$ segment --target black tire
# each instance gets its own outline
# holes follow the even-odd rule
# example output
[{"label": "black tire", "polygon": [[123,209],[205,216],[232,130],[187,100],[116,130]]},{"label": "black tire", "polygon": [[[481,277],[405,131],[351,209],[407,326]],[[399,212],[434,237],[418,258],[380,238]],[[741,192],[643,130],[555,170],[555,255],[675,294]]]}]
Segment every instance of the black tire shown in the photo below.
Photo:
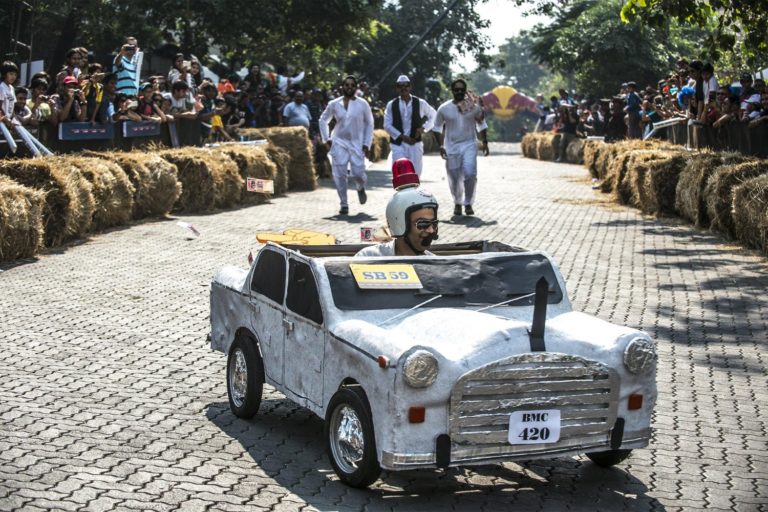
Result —
[{"label": "black tire", "polygon": [[237,337],[230,349],[227,364],[227,388],[230,408],[237,417],[247,419],[252,418],[257,412],[261,402],[264,380],[264,371],[263,362],[255,342],[245,337]]},{"label": "black tire", "polygon": [[600,452],[586,453],[587,457],[595,464],[602,467],[611,467],[623,461],[629,457],[632,451],[631,449],[620,449],[616,450],[612,450]]},{"label": "black tire", "polygon": [[[329,403],[326,413],[324,432],[327,453],[334,470],[342,482],[351,487],[360,488],[365,488],[377,480],[381,472],[381,468],[378,461],[374,432],[369,405],[363,391],[356,387],[341,389],[334,394]],[[340,439],[339,429],[343,422],[348,426],[347,431],[359,434],[357,440],[362,442],[362,446],[350,444],[348,440]]]}]

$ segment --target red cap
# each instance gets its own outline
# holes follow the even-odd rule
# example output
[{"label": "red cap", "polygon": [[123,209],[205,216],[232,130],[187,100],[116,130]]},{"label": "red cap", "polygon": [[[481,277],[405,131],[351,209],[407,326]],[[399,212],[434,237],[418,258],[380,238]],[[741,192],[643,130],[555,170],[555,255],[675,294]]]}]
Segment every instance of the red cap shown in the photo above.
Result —
[{"label": "red cap", "polygon": [[408,158],[402,158],[393,162],[392,171],[393,177],[392,181],[394,189],[398,190],[407,186],[418,186],[420,182],[419,178],[415,171],[413,164]]},{"label": "red cap", "polygon": [[68,83],[78,84],[78,80],[73,76],[70,75],[65,77],[64,78],[62,82],[64,84],[70,84]]}]

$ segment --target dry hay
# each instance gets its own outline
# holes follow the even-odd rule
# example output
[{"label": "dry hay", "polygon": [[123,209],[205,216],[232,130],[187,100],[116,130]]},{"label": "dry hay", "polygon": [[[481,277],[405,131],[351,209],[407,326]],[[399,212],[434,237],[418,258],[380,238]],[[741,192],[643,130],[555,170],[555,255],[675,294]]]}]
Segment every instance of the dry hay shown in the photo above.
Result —
[{"label": "dry hay", "polygon": [[534,149],[535,149],[536,145],[537,136],[535,132],[533,133],[528,133],[524,135],[521,141],[521,152],[525,158],[534,158],[536,157]]},{"label": "dry hay", "polygon": [[583,154],[583,161],[584,165],[588,170],[593,178],[599,178],[596,165],[597,159],[601,152],[607,145],[603,140],[585,140],[583,144],[584,145]]},{"label": "dry hay", "polygon": [[664,151],[644,150],[628,151],[629,157],[626,163],[626,171],[624,176],[618,184],[615,193],[617,198],[624,203],[643,209],[644,205],[647,207],[652,200],[648,195],[650,191],[646,184],[646,175],[656,169],[658,169],[659,162],[665,162],[677,154]]},{"label": "dry hay", "polygon": [[644,185],[646,190],[643,196],[648,199],[639,205],[644,212],[659,215],[675,215],[675,198],[679,175],[685,167],[687,161],[684,155],[678,152],[665,159],[653,160],[648,162],[648,171],[645,176]]},{"label": "dry hay", "polygon": [[608,174],[608,170],[611,164],[618,152],[618,147],[617,143],[605,143],[599,150],[594,163],[596,178],[600,180],[604,180]]},{"label": "dry hay", "polygon": [[271,143],[264,147],[269,159],[276,165],[276,172],[274,184],[275,195],[281,195],[288,191],[289,185],[289,169],[291,162],[291,155],[285,150]]},{"label": "dry hay", "polygon": [[75,166],[91,184],[95,203],[91,229],[96,230],[127,224],[132,218],[134,202],[133,198],[136,190],[121,167],[114,162],[106,159],[82,156],[65,156],[62,160]]},{"label": "dry hay", "polygon": [[577,164],[582,164],[584,157],[584,139],[578,138],[574,138],[568,145],[566,149],[566,156],[567,162]]},{"label": "dry hay", "polygon": [[182,185],[182,192],[177,201],[175,208],[185,212],[211,212],[215,207],[226,208],[238,203],[244,182],[240,176],[236,164],[228,157],[219,151],[197,148],[182,148],[162,151],[158,153],[162,158],[176,166],[178,171],[178,178]]},{"label": "dry hay", "polygon": [[369,154],[369,161],[374,162],[384,160],[389,157],[390,149],[390,137],[386,130],[380,129],[373,130],[373,139]]},{"label": "dry hay", "polygon": [[736,237],[745,244],[761,250],[764,254],[768,256],[768,173],[746,181],[733,189],[733,218]]},{"label": "dry hay", "polygon": [[711,220],[711,227],[730,237],[735,237],[735,228],[732,214],[733,202],[733,189],[750,179],[768,172],[768,162],[762,161],[751,161],[734,165],[722,165],[713,172],[705,188],[705,195],[707,207],[707,212]]},{"label": "dry hay", "polygon": [[681,172],[676,189],[675,208],[679,215],[699,227],[709,227],[710,221],[707,212],[704,190],[711,175],[716,168],[722,165],[733,165],[751,160],[751,158],[739,153],[720,153],[708,151],[702,151],[691,155],[688,159],[685,169]]},{"label": "dry hay", "polygon": [[322,143],[317,143],[315,151],[315,167],[318,177],[323,178],[330,178],[332,174],[331,162],[328,156],[328,146]]},{"label": "dry hay", "polygon": [[241,130],[242,134],[248,137],[259,138],[265,138],[275,145],[287,151],[290,157],[290,163],[287,168],[288,174],[288,188],[292,190],[314,190],[317,186],[317,180],[315,172],[312,151],[312,147],[306,128],[300,127],[275,127],[259,129],[247,129]]},{"label": "dry hay", "polygon": [[124,171],[135,190],[133,200],[133,219],[139,219],[150,216],[164,216],[170,212],[182,192],[181,184],[178,180],[176,166],[155,154],[137,151],[131,152],[95,152],[90,151],[81,153],[86,156],[102,158],[116,163]]},{"label": "dry hay", "polygon": [[44,240],[46,245],[50,247],[60,245],[67,240],[76,238],[85,234],[91,226],[95,204],[92,192],[92,185],[85,179],[77,168],[56,157],[46,157],[33,159],[0,161],[0,174],[7,176],[22,185],[45,192],[45,206],[43,210]]},{"label": "dry hay", "polygon": [[537,158],[540,160],[546,160],[551,161],[555,159],[558,155],[561,136],[560,134],[551,133],[547,133],[539,138],[538,137],[537,150]]},{"label": "dry hay", "polygon": [[20,185],[8,177],[0,176],[0,261],[7,261],[34,256],[43,242],[43,212],[45,205],[45,192]]},{"label": "dry hay", "polygon": [[[274,182],[277,172],[277,166],[269,157],[265,148],[260,146],[232,145],[224,145],[219,149],[236,163],[241,177],[245,180],[248,178],[257,178],[271,180]],[[243,204],[256,204],[265,202],[268,198],[268,194],[247,191],[245,187],[241,191],[240,202]]]}]

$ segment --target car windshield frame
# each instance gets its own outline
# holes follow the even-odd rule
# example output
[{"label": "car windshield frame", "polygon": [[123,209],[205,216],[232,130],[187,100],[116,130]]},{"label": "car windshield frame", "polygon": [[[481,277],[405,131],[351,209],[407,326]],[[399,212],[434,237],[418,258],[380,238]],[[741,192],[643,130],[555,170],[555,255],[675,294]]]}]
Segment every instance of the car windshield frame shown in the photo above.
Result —
[{"label": "car windshield frame", "polygon": [[[327,261],[324,265],[328,278],[332,299],[336,308],[343,311],[353,311],[413,308],[438,295],[443,295],[421,307],[427,308],[488,306],[520,297],[520,299],[505,305],[511,307],[532,306],[534,296],[524,297],[535,292],[536,282],[543,276],[549,284],[548,305],[562,302],[564,295],[557,278],[557,274],[549,259],[542,254],[533,253],[503,254],[487,258],[401,258],[368,260],[362,259],[346,259],[342,261]],[[423,286],[421,289],[360,289],[349,266],[360,263],[381,265],[394,264],[412,264]]]}]

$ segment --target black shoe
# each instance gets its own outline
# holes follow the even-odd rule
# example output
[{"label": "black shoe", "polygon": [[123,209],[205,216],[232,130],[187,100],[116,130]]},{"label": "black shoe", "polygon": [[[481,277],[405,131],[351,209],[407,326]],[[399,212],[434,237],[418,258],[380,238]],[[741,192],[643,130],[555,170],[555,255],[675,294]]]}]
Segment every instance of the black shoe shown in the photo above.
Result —
[{"label": "black shoe", "polygon": [[456,216],[461,216],[462,214],[462,209],[461,205],[455,205],[453,215]]},{"label": "black shoe", "polygon": [[367,201],[367,195],[365,189],[362,189],[357,191],[358,197],[361,205],[366,203]]},{"label": "black shoe", "polygon": [[465,214],[470,216],[474,215],[474,211],[471,205],[466,205],[465,208]]},{"label": "black shoe", "polygon": [[347,215],[349,212],[349,208],[346,206],[342,206],[340,209],[339,214],[342,215]]}]

